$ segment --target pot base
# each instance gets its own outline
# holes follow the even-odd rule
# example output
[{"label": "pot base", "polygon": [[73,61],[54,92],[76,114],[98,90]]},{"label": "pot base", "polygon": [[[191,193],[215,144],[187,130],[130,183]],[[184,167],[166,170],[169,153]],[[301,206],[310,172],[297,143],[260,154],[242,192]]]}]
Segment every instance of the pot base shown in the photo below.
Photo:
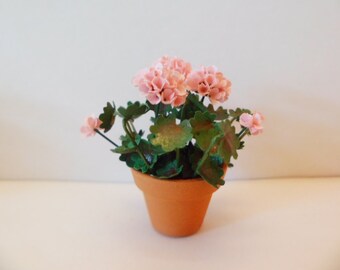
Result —
[{"label": "pot base", "polygon": [[201,179],[166,180],[160,179],[132,170],[132,173],[137,186],[143,191],[152,225],[157,231],[165,235],[175,237],[182,237],[191,235],[197,232],[200,228],[202,224],[212,195],[217,189]]},{"label": "pot base", "polygon": [[144,194],[144,196],[147,206],[152,225],[156,230],[162,234],[169,236],[176,237],[183,237],[192,235],[196,233],[200,228],[204,220],[205,215],[212,195],[207,196],[198,200],[181,202],[183,201],[173,201],[171,202],[150,196]]}]

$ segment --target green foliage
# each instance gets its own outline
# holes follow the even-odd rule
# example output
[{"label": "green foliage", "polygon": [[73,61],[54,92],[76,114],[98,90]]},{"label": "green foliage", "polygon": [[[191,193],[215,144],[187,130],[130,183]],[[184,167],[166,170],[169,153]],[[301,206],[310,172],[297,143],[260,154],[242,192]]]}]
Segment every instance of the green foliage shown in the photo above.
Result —
[{"label": "green foliage", "polygon": [[224,121],[218,124],[223,132],[223,136],[222,138],[218,140],[216,153],[221,157],[223,158],[226,164],[228,164],[232,156],[236,160],[238,156],[237,151],[240,145],[240,141],[236,135],[235,127],[231,125],[230,121]]},{"label": "green foliage", "polygon": [[229,110],[229,113],[231,117],[237,119],[237,121],[239,121],[239,117],[244,113],[251,113],[251,111],[247,109],[238,108],[235,110]]},{"label": "green foliage", "polygon": [[202,162],[201,166],[198,169],[200,176],[213,186],[217,188],[220,185],[224,185],[224,181],[222,178],[224,172],[222,168],[220,163],[221,161],[219,157],[217,156],[209,156]]},{"label": "green foliage", "polygon": [[[156,147],[151,144],[147,140],[141,139],[138,143],[138,148],[140,152],[139,154],[136,147],[130,142],[124,145],[112,150],[113,152],[121,154],[120,160],[126,162],[127,166],[143,172],[148,172],[156,163],[158,159],[158,156],[164,153],[160,147]],[[146,164],[144,160],[140,155],[140,153],[144,156],[147,161],[149,165]]]},{"label": "green foliage", "polygon": [[189,93],[185,103],[182,108],[178,118],[182,120],[189,119],[193,118],[196,112],[198,111],[202,111],[202,112],[206,111],[206,109],[199,100],[199,96],[191,93]]},{"label": "green foliage", "polygon": [[131,168],[133,168],[142,172],[145,173],[147,172],[149,168],[148,167],[138,153],[134,152],[130,152],[132,153],[126,153],[121,155],[119,159],[122,161],[126,162],[127,166]]},{"label": "green foliage", "polygon": [[151,143],[156,146],[157,145],[161,146],[165,152],[170,152],[178,148],[182,148],[192,139],[192,135],[191,128],[189,121],[187,120],[182,121],[178,126],[176,123],[176,118],[172,116],[168,117],[161,116],[156,120],[155,124],[150,127],[150,131],[155,137],[151,139]]},{"label": "green foliage", "polygon": [[197,111],[194,116],[194,118],[190,119],[190,123],[192,127],[193,136],[196,140],[196,142],[203,151],[207,150],[213,138],[222,133],[219,127],[214,121],[216,117],[216,115],[206,112],[202,113],[201,111]]},{"label": "green foliage", "polygon": [[187,156],[189,165],[188,172],[191,173],[189,177],[187,178],[194,178],[198,176],[199,176],[196,171],[197,171],[197,166],[202,158],[204,154],[204,153],[200,148],[196,146],[189,147],[189,148]]},{"label": "green foliage", "polygon": [[223,108],[224,107],[219,107],[215,110],[212,104],[209,104],[207,108],[207,109],[210,113],[215,115],[215,120],[224,120],[228,118],[229,116],[228,110]]},{"label": "green foliage", "polygon": [[171,178],[176,176],[180,174],[183,168],[183,165],[179,165],[178,160],[175,159],[168,163],[163,167],[160,167],[160,168],[156,170],[156,176],[157,174],[159,178]]},{"label": "green foliage", "polygon": [[128,102],[128,104],[126,108],[122,107],[119,107],[117,110],[120,116],[126,121],[133,120],[148,112],[149,108],[144,104],[140,104],[138,101],[134,103]]},{"label": "green foliage", "polygon": [[134,139],[135,143],[134,144],[130,137],[126,135],[122,135],[120,138],[122,142],[122,145],[111,150],[111,151],[115,153],[124,154],[134,152],[136,152],[136,146],[134,145],[139,145],[143,135],[143,131],[141,130],[140,129],[139,133],[135,134]]},{"label": "green foliage", "polygon": [[148,101],[146,101],[146,105],[148,106],[149,110],[151,110],[155,113],[155,117],[151,117],[151,121],[154,123],[159,114],[160,115],[168,115],[172,112],[176,111],[171,105],[165,104],[160,103],[156,105],[152,104]]},{"label": "green foliage", "polygon": [[102,123],[100,126],[100,128],[104,129],[104,131],[105,133],[109,131],[111,129],[115,122],[116,110],[115,104],[112,102],[112,104],[108,102],[107,103],[106,107],[103,108],[103,113],[99,115],[99,119],[103,122]]},{"label": "green foliage", "polygon": [[[120,160],[126,162],[127,166],[162,179],[188,179],[201,177],[214,187],[218,187],[224,184],[223,176],[225,167],[232,167],[231,158],[237,159],[238,155],[237,151],[244,147],[242,132],[237,133],[234,125],[239,119],[242,113],[251,113],[246,109],[228,110],[220,106],[215,109],[212,104],[205,106],[203,102],[199,100],[199,95],[189,92],[186,101],[182,106],[176,108],[161,103],[154,105],[147,101],[146,104],[128,102],[127,107],[120,107],[116,110],[114,103],[108,103],[99,118],[103,122],[101,126],[105,132],[109,131],[115,122],[116,114],[123,118],[123,127],[126,134],[121,136],[121,145],[110,151],[120,154]],[[133,124],[134,120],[148,112],[153,110],[154,116],[150,119],[153,123],[150,127],[150,134],[143,138],[143,130],[137,133]]]}]

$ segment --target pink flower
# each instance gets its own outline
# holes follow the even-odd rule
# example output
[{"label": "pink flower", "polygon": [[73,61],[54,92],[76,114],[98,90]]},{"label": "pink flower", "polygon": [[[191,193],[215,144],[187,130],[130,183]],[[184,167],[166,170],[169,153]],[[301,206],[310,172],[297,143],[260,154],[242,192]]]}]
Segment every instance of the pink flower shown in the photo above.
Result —
[{"label": "pink flower", "polygon": [[102,124],[102,121],[98,119],[99,118],[92,116],[88,116],[90,117],[85,118],[84,124],[81,128],[80,131],[87,137],[94,136],[96,133],[95,129],[100,129],[100,125]]},{"label": "pink flower", "polygon": [[146,97],[149,102],[154,105],[158,104],[162,99],[161,100],[161,95],[158,93],[149,92]]},{"label": "pink flower", "polygon": [[175,107],[182,105],[185,101],[187,94],[186,88],[187,90],[186,80],[187,76],[191,71],[191,65],[183,60],[175,57],[173,58],[167,56],[163,56],[151,68],[141,70],[133,79],[133,84],[139,88],[142,93],[151,104],[157,104],[161,102],[164,104],[170,104]]},{"label": "pink flower", "polygon": [[261,133],[263,131],[262,122],[264,119],[263,115],[257,112],[252,115],[248,113],[243,113],[240,117],[240,124],[245,127],[249,129],[250,133],[253,135],[257,135]]},{"label": "pink flower", "polygon": [[190,91],[194,91],[203,96],[208,96],[211,102],[214,104],[218,102],[222,103],[227,100],[230,94],[231,88],[231,82],[226,78],[224,76],[220,71],[219,73],[215,66],[211,66],[207,67],[202,67],[202,69],[198,71],[194,71],[189,74],[186,81]]},{"label": "pink flower", "polygon": [[176,71],[177,72],[184,75],[185,77],[191,72],[192,68],[190,63],[186,62],[182,59],[175,57],[164,56],[159,59],[159,63],[163,65],[164,68]]}]

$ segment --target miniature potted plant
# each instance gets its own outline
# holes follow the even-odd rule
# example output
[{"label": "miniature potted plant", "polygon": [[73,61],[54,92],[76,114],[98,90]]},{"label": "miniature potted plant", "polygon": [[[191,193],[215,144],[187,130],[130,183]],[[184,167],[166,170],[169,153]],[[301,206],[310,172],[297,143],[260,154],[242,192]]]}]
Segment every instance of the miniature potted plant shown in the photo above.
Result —
[{"label": "miniature potted plant", "polygon": [[[231,88],[231,83],[215,66],[204,67],[194,72],[189,63],[181,59],[164,56],[150,67],[139,72],[133,80],[134,85],[138,87],[146,99],[146,103],[134,102],[128,102],[127,106],[116,108],[114,103],[107,103],[99,117],[89,117],[85,119],[85,123],[80,130],[87,136],[100,135],[109,141],[114,147],[111,151],[120,155],[119,159],[132,169],[132,174],[137,185],[144,193],[151,220],[154,228],[165,235],[176,236],[188,236],[198,231],[202,223],[213,192],[226,182],[223,179],[228,167],[232,167],[231,158],[237,159],[239,150],[244,147],[244,137],[250,135],[256,135],[262,132],[262,115],[258,112],[253,113],[247,109],[227,109],[217,105],[224,102],[228,99]],[[124,133],[120,138],[121,143],[115,143],[105,135],[115,123],[117,117],[121,117]],[[143,130],[135,130],[134,121],[145,114],[150,114],[151,125],[146,135]]]}]

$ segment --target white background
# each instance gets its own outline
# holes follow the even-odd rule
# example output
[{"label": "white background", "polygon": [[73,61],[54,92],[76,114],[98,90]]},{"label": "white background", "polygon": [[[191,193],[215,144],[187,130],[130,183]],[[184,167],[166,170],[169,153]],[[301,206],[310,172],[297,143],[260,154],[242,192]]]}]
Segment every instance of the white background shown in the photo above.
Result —
[{"label": "white background", "polygon": [[[248,138],[246,149],[242,150],[234,168],[228,172],[228,179],[297,176],[331,176],[340,175],[340,80],[340,4],[339,0],[311,1],[282,0],[276,1],[263,0],[257,1],[192,1],[111,1],[107,0],[57,1],[0,1],[0,179],[56,179],[65,180],[132,181],[129,170],[109,151],[110,145],[99,137],[84,140],[78,131],[84,117],[92,113],[99,114],[106,101],[114,100],[117,105],[125,105],[128,100],[143,100],[137,89],[131,85],[131,78],[140,69],[152,63],[161,56],[165,54],[181,57],[189,61],[197,68],[201,65],[215,65],[230,78],[233,84],[232,94],[225,106],[229,108],[240,106],[263,112],[266,117],[264,135]],[[118,122],[110,136],[117,141],[122,129]],[[136,124],[147,130],[147,118]]]}]

